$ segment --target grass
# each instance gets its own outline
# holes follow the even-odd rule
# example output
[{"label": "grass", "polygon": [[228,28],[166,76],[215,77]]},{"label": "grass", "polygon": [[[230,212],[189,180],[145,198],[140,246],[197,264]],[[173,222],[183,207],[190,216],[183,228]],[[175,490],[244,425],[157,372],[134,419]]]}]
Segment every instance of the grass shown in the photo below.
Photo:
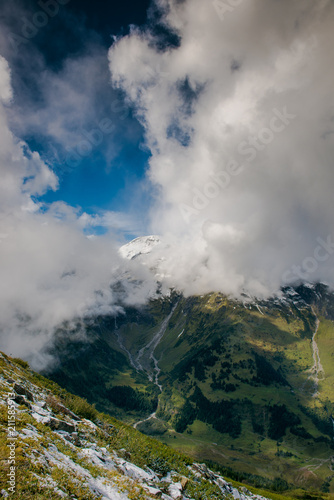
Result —
[{"label": "grass", "polygon": [[[312,398],[309,384],[304,386],[313,362],[311,340],[316,320],[308,308],[300,311],[293,306],[269,307],[261,306],[264,316],[252,305],[244,306],[215,292],[201,297],[181,298],[162,339],[155,352],[161,370],[160,380],[164,389],[160,396],[159,409],[167,427],[172,428],[176,415],[197,385],[210,401],[228,400],[237,402],[242,420],[242,434],[236,439],[232,439],[228,434],[218,433],[204,423],[196,421],[182,435],[170,431],[160,438],[175,448],[202,459],[213,457],[222,464],[225,459],[236,470],[252,472],[273,478],[275,474],[283,474],[302,485],[305,480],[299,470],[307,467],[316,474],[315,485],[325,481],[331,472],[326,464],[315,469],[316,459],[323,460],[334,454],[326,443],[316,442],[315,439],[326,437],[323,432],[301,408],[310,408],[322,413],[327,400],[333,405],[334,367],[334,330],[333,323],[322,318],[317,336],[321,359],[327,376],[320,384],[320,398]],[[311,439],[300,438],[287,431],[280,448],[285,452],[296,456],[277,456],[276,441],[268,439],[268,429],[264,429],[263,436],[253,431],[250,413],[251,406],[257,417],[267,410],[269,404],[283,404],[301,420],[301,426],[311,435]],[[155,301],[143,311],[129,313],[129,322],[124,317],[119,327],[127,347],[135,355],[139,349],[149,342],[171,309],[173,300]],[[143,375],[136,374],[127,362],[110,372],[109,367],[102,366],[99,350],[90,373],[97,373],[108,388],[117,385],[125,385],[142,390],[152,387]],[[243,368],[237,363],[254,358],[254,351],[263,356],[287,381],[289,385],[255,383],[251,385],[236,377],[250,381],[255,374],[248,368]],[[194,365],[181,381],[175,368],[186,362],[193,355],[201,361],[206,351],[211,351],[218,359],[214,365],[206,366],[204,377],[195,376]],[[211,388],[213,374],[218,376],[222,363],[231,362],[230,382],[236,386],[235,393]],[[126,412],[111,405],[103,395],[95,396],[98,409],[103,409],[130,423],[145,417],[132,412]],[[103,340],[120,353],[113,330],[103,329]],[[86,382],[94,395],[94,377]],[[334,489],[333,480],[330,488]]]},{"label": "grass", "polygon": [[[141,467],[148,466],[157,472],[164,474],[171,470],[176,470],[179,475],[189,476],[187,466],[193,461],[187,456],[170,448],[107,415],[99,413],[84,400],[70,394],[53,382],[23,367],[15,361],[8,358],[0,360],[0,371],[5,377],[14,376],[22,380],[28,380],[39,387],[43,391],[53,391],[48,397],[56,402],[60,400],[65,403],[72,402],[72,410],[84,416],[89,414],[93,418],[114,426],[114,429],[107,438],[102,430],[95,431],[79,423],[79,432],[83,431],[97,441],[98,445],[117,450],[125,448],[131,454],[131,461]],[[20,430],[30,424],[35,426],[41,437],[39,442],[32,438],[19,442],[16,450],[18,468],[17,472],[18,498],[30,499],[35,498],[59,499],[50,486],[49,481],[45,483],[41,482],[46,472],[42,464],[33,465],[25,454],[27,447],[36,454],[51,443],[57,446],[58,450],[67,455],[77,463],[87,468],[94,477],[102,474],[98,467],[88,464],[48,428],[38,423],[27,413],[19,413],[16,426]],[[167,440],[169,444],[180,447],[194,455],[197,449],[203,459],[201,445],[208,454],[208,459],[212,459],[215,450],[223,456],[222,464],[235,464],[240,458],[236,440],[233,449],[228,445],[228,438],[214,431],[211,426],[196,420],[191,428],[192,435],[181,435],[171,431]],[[74,495],[77,499],[89,500],[93,497],[80,479],[54,465],[51,476],[69,496]],[[279,494],[247,486],[250,491],[275,500],[287,500],[296,498],[333,500],[333,495],[307,493],[302,490],[285,494]],[[187,487],[187,494],[196,500],[222,498],[216,487],[204,481],[200,484],[190,481]],[[112,477],[125,491],[129,491],[129,497],[138,500],[146,495],[136,488],[132,489],[118,476]],[[5,433],[1,433],[0,442],[0,453],[3,464],[6,456],[5,441]],[[263,455],[269,458],[272,451],[270,440],[262,441]],[[5,427],[7,417],[4,405],[0,405],[0,426]],[[285,474],[288,472],[284,464],[277,465],[279,473]],[[246,484],[233,482],[235,486],[242,487]],[[8,370],[8,362],[12,363],[11,374]],[[0,488],[5,486],[4,480],[1,479]],[[249,441],[250,449],[252,444],[250,436]],[[175,393],[174,398],[180,397]],[[261,463],[258,468],[261,472]],[[208,453],[211,448],[212,454]]]},{"label": "grass", "polygon": [[[313,365],[311,342],[315,321],[310,311],[285,310],[265,312],[265,317],[255,308],[247,309],[228,300],[219,294],[209,294],[201,299],[193,297],[186,321],[181,309],[187,309],[187,301],[181,301],[172,320],[172,327],[168,329],[156,352],[163,356],[159,365],[165,373],[160,377],[167,392],[162,394],[160,400],[165,409],[170,407],[171,416],[181,408],[185,397],[194,384],[198,385],[204,394],[212,401],[224,399],[235,401],[251,400],[253,406],[265,407],[271,404],[284,404],[300,418],[302,427],[316,439],[324,435],[301,409],[300,405],[312,408],[316,404],[321,406],[321,402],[314,402],[309,393],[300,391],[308,375],[305,371]],[[181,435],[171,431],[160,438],[175,448],[186,452],[199,459],[213,457],[222,464],[227,458],[231,466],[250,472],[259,471],[269,477],[284,473],[293,482],[298,475],[300,484],[307,481],[299,471],[305,467],[315,471],[318,477],[314,478],[314,484],[319,485],[330,475],[328,465],[318,466],[320,460],[326,460],[333,452],[327,444],[303,439],[288,433],[284,438],[281,448],[287,456],[277,457],[277,447],[276,442],[254,433],[248,417],[244,414],[241,436],[237,439],[218,433],[205,423],[196,421]],[[243,369],[234,368],[229,380],[238,385],[237,391],[228,393],[210,388],[212,373],[219,373],[219,366],[225,355],[219,355],[219,361],[215,366],[206,368],[206,378],[202,381],[195,378],[194,371],[189,372],[185,384],[172,379],[170,374],[175,365],[196,346],[206,346],[217,337],[215,330],[218,323],[228,333],[230,324],[238,325],[231,336],[227,333],[226,340],[227,353],[232,356],[233,364],[250,357],[253,348],[263,354],[276,369],[281,369],[291,386],[258,385],[253,387],[234,378],[234,374],[246,378],[250,376]],[[334,354],[333,323],[321,321],[318,336],[320,354],[329,375],[321,385],[322,395],[333,400]],[[204,314],[205,320],[199,337],[197,332]],[[177,337],[184,327],[184,333]],[[166,389],[172,385],[173,389]]]},{"label": "grass", "polygon": [[325,373],[325,379],[320,382],[321,397],[324,399],[329,398],[329,399],[333,398],[334,376],[334,327],[333,322],[322,318],[318,331],[317,336],[317,341],[321,360]]}]

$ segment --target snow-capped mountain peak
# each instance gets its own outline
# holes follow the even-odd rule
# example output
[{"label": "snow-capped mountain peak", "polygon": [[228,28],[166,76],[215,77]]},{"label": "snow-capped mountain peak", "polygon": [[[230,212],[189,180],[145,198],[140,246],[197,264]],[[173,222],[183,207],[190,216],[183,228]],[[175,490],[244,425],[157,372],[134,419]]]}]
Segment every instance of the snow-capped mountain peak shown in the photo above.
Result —
[{"label": "snow-capped mountain peak", "polygon": [[131,260],[136,258],[140,256],[140,255],[149,254],[156,245],[160,244],[160,237],[154,235],[139,237],[122,246],[119,250],[120,255],[124,258]]}]

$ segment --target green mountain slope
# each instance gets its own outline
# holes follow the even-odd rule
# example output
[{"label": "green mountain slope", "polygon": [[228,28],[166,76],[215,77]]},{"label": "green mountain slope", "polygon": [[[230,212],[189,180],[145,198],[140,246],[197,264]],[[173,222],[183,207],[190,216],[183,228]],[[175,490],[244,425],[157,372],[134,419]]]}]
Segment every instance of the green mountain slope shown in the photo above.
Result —
[{"label": "green mountain slope", "polygon": [[2,498],[35,499],[118,500],[147,500],[159,498],[163,500],[209,500],[230,499],[253,500],[305,498],[329,500],[334,497],[328,494],[306,493],[296,491],[284,496],[278,494],[247,488],[242,484],[227,482],[217,469],[212,471],[204,463],[200,464],[107,415],[99,413],[84,400],[67,392],[56,384],[29,369],[24,361],[8,357],[0,352],[0,493]]},{"label": "green mountain slope", "polygon": [[56,347],[62,363],[51,377],[71,390],[97,403],[98,407],[131,423],[142,420],[157,409],[154,416],[137,425],[138,429],[196,458],[209,460],[247,475],[263,476],[272,481],[279,479],[306,488],[312,487],[334,492],[333,470],[334,364],[334,297],[324,284],[286,289],[280,298],[255,303],[246,296],[244,302],[231,300],[221,294],[185,298],[176,294],[153,302],[141,310],[128,310],[126,315],[117,319],[99,318],[89,331],[90,344],[84,343],[78,353],[76,344]]}]

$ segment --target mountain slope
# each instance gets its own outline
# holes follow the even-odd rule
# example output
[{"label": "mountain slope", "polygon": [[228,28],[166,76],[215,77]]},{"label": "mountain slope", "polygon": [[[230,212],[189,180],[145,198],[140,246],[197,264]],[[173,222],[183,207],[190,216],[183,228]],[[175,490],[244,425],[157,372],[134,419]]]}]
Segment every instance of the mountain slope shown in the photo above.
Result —
[{"label": "mountain slope", "polygon": [[[159,497],[164,500],[191,499],[197,500],[231,498],[246,500],[265,500],[264,496],[227,482],[219,473],[211,470],[204,464],[199,464],[150,438],[144,436],[134,429],[98,412],[83,400],[68,393],[52,382],[29,370],[24,361],[10,358],[0,352],[0,423],[2,432],[0,437],[1,469],[4,473],[0,479],[0,491],[3,498],[10,497],[24,499],[46,499],[73,498],[80,500],[147,500]],[[279,495],[271,495],[267,498],[280,499]],[[324,495],[324,500],[330,496]]]},{"label": "mountain slope", "polygon": [[[63,385],[97,403],[98,407],[131,423],[146,420],[136,426],[139,430],[156,436],[164,442],[199,459],[208,459],[242,473],[265,477],[274,482],[278,478],[300,486],[333,490],[333,459],[334,371],[333,295],[324,284],[286,288],[280,297],[258,302],[246,297],[243,302],[230,299],[218,293],[186,298],[174,293],[167,297],[153,301],[142,310],[128,309],[125,315],[116,319],[97,318],[94,326],[90,326],[90,345],[84,345],[85,355],[76,354],[75,344],[71,345],[72,359],[68,360],[68,348],[58,352],[61,362],[56,372],[49,375]],[[74,380],[85,380],[81,388]],[[154,418],[146,419],[154,411]]]}]

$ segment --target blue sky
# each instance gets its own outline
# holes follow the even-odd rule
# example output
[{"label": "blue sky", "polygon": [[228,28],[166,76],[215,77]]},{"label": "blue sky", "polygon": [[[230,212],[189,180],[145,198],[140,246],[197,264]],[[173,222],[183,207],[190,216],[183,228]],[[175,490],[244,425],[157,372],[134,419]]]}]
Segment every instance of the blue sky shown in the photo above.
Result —
[{"label": "blue sky", "polygon": [[[45,204],[61,201],[90,214],[112,211],[128,215],[132,222],[123,228],[113,228],[127,240],[147,231],[147,215],[151,202],[151,188],[145,177],[150,153],[145,147],[144,132],[130,105],[125,102],[124,93],[112,88],[107,55],[115,37],[126,35],[132,25],[146,25],[149,0],[114,2],[96,2],[73,0],[59,7],[57,14],[49,18],[46,26],[42,26],[32,38],[22,42],[14,37],[14,42],[8,43],[12,34],[22,36],[41,8],[36,9],[36,2],[19,0],[6,8],[7,45],[2,50],[10,65],[15,99],[12,109],[12,130],[18,137],[27,142],[31,149],[39,152],[59,178],[59,185],[56,191],[50,190],[35,201]],[[103,233],[106,229],[96,227],[91,231]],[[107,130],[101,130],[100,124],[107,121]],[[56,115],[58,123],[49,126]],[[61,104],[68,97],[70,106]],[[71,103],[70,92],[76,93]]]},{"label": "blue sky", "polygon": [[220,288],[222,281],[227,289],[254,287],[255,294],[277,289],[289,269],[300,261],[311,262],[318,276],[328,276],[328,268],[311,260],[319,238],[326,239],[332,232],[332,176],[333,120],[332,99],[333,77],[329,56],[332,39],[333,2],[326,0],[318,6],[310,1],[306,9],[303,1],[249,0],[225,11],[222,3],[193,0],[165,0],[112,2],[67,0],[40,0],[16,0],[3,5],[0,36],[1,51],[9,66],[13,99],[5,110],[10,132],[30,146],[30,154],[36,150],[58,179],[58,183],[40,181],[45,188],[34,193],[35,209],[66,214],[73,209],[85,235],[106,233],[122,242],[144,234],[157,234],[169,241],[170,260],[160,274],[180,276],[180,255],[184,256],[182,286],[198,272],[211,289]]},{"label": "blue sky", "polygon": [[[334,152],[333,66],[332,62],[334,1],[250,0],[230,3],[193,0],[152,0],[152,7],[147,1],[13,0],[1,3],[0,36],[0,347],[20,355],[20,349],[37,353],[62,322],[89,315],[117,314],[119,303],[112,286],[124,279],[128,305],[144,304],[155,290],[155,272],[165,287],[177,289],[189,295],[218,291],[238,297],[244,292],[257,297],[267,297],[296,280],[325,281],[334,286],[333,156]],[[117,250],[128,239],[149,234],[159,235],[161,242],[142,262],[125,262]],[[31,318],[27,325],[21,318]],[[43,340],[37,333],[47,333]]]}]

